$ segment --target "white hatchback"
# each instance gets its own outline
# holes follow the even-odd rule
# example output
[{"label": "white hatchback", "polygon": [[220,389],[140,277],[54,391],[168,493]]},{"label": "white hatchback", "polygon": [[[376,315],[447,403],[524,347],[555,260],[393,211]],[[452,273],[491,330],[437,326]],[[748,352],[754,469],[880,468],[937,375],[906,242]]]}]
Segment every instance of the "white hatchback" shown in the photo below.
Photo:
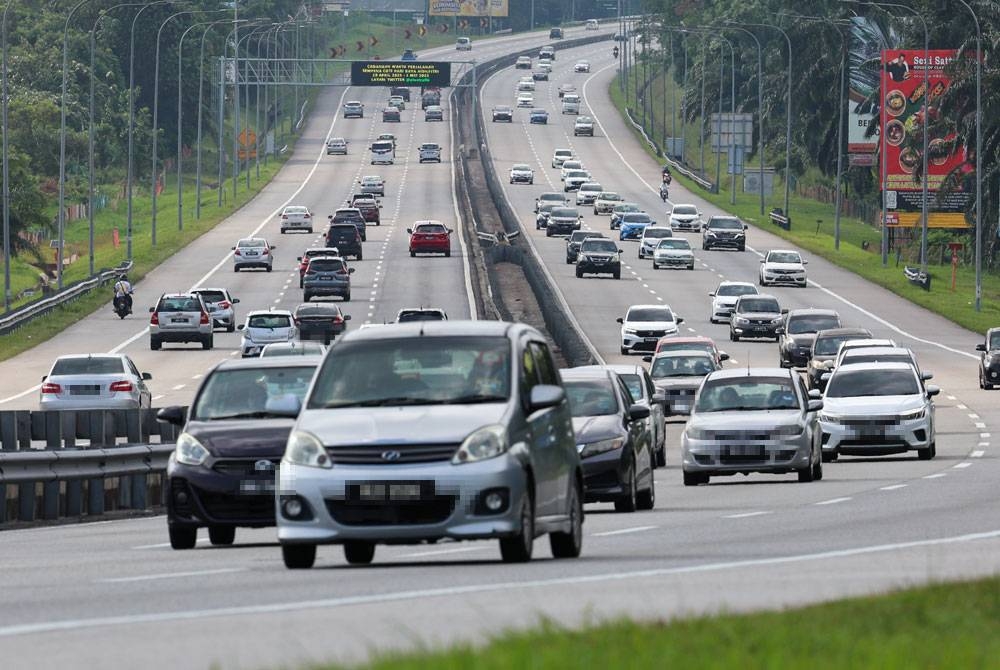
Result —
[{"label": "white hatchback", "polygon": [[289,342],[295,340],[298,332],[291,312],[287,310],[256,310],[248,313],[245,322],[237,327],[242,333],[241,354],[243,358],[259,356],[264,346],[274,342]]}]

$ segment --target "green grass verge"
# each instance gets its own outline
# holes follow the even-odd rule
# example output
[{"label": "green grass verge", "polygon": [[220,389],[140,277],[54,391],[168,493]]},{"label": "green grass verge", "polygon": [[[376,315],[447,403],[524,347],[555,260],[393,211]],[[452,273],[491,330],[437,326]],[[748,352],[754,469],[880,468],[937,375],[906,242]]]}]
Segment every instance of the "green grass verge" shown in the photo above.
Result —
[{"label": "green grass verge", "polygon": [[[905,264],[915,265],[914,250],[910,246],[900,259],[890,255],[889,267],[883,267],[879,253],[881,232],[861,220],[841,215],[841,247],[836,250],[834,242],[834,206],[791,193],[789,204],[793,225],[789,232],[771,224],[767,216],[760,213],[759,195],[743,193],[738,182],[735,204],[731,204],[730,182],[725,173],[725,155],[723,155],[722,176],[719,193],[713,195],[682,175],[675,175],[675,179],[703,199],[793,243],[950,320],[961,326],[980,333],[1000,323],[1000,276],[985,270],[982,275],[982,303],[980,312],[974,311],[975,273],[971,264],[960,263],[957,273],[955,291],[951,289],[952,270],[950,264],[929,263],[929,271],[932,277],[932,290],[927,292],[911,284],[903,276],[902,269]],[[700,154],[697,149],[698,131],[696,124],[685,124],[685,135],[688,161],[700,166]],[[610,85],[609,92],[615,106],[624,117],[625,98],[617,76]],[[783,205],[783,184],[776,179],[775,193],[765,200],[765,212]],[[649,91],[658,114],[663,108],[662,85],[657,81]],[[715,158],[706,144],[706,173],[715,176]],[[927,256],[931,262],[941,258],[940,245],[932,245]],[[639,132],[629,128],[650,155],[656,154],[646,146]],[[671,88],[667,85],[668,133],[671,127],[669,115]],[[931,231],[930,240],[946,238],[947,233]],[[635,100],[629,79],[630,103]],[[862,248],[862,242],[869,242],[869,251]]]},{"label": "green grass verge", "polygon": [[[217,182],[217,153],[210,147],[203,155],[203,181],[201,219],[194,219],[196,200],[194,174],[195,158],[185,158],[183,190],[183,230],[178,227],[176,177],[173,171],[168,172],[164,190],[157,196],[157,245],[153,247],[151,241],[152,200],[148,181],[135,182],[133,202],[133,259],[135,266],[129,277],[134,282],[226,218],[258,194],[282,167],[290,154],[296,138],[291,133],[290,122],[286,119],[278,132],[278,145],[288,144],[289,150],[281,157],[260,158],[259,178],[256,163],[251,165],[250,188],[246,186],[246,172],[241,172],[234,199],[230,165],[226,166],[228,180],[223,184],[221,207],[218,201],[219,190],[205,188],[204,184]],[[109,307],[110,299],[107,289],[99,289],[6,336],[0,336],[0,361],[8,359],[56,335],[97,309]],[[428,31],[425,38],[404,40],[402,21],[394,32],[392,26],[374,20],[370,23],[358,21],[345,36],[345,45],[353,46],[356,41],[373,34],[380,42],[365,53],[364,57],[396,58],[402,48],[426,49],[453,43],[455,36]],[[127,202],[123,198],[95,214],[95,269],[115,267],[126,259]],[[65,231],[65,257],[77,254],[79,259],[64,269],[63,282],[65,286],[89,276],[89,224],[86,218],[67,223]],[[33,266],[34,259],[26,254],[20,257],[15,256],[11,265],[12,291],[15,295],[37,285],[40,269]],[[54,260],[53,250],[41,249],[42,258]],[[117,248],[113,241],[113,233],[117,228],[121,244]],[[104,185],[103,192],[115,192],[119,185]],[[29,297],[15,303],[15,308],[36,298]],[[137,152],[137,161],[145,160],[141,150]],[[331,43],[341,43],[337,33]],[[317,89],[308,89],[314,97]],[[351,58],[350,49],[344,57]]]},{"label": "green grass verge", "polygon": [[[540,670],[572,668],[579,670],[612,670],[618,668],[689,668],[730,670],[738,668],[837,670],[844,668],[876,668],[884,670],[923,668],[996,668],[1000,662],[1000,578],[918,588],[875,597],[857,598],[787,611],[705,617],[667,622],[642,623],[620,620],[575,631],[566,630],[551,622],[542,622],[533,632],[502,634],[482,648],[462,644],[446,651],[383,655],[362,667],[372,670]],[[308,667],[333,669],[345,666],[317,665]]]}]

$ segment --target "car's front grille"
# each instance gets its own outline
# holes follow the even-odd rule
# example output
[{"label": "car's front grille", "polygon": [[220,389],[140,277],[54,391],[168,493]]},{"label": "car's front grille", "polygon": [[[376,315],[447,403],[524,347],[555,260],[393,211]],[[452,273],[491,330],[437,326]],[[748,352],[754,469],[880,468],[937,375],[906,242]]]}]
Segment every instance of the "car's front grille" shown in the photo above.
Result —
[{"label": "car's front grille", "polygon": [[737,432],[709,431],[706,439],[722,441],[731,441],[743,443],[753,443],[770,441],[775,439],[775,435],[768,432],[757,432],[753,433],[747,432]]},{"label": "car's front grille", "polygon": [[636,335],[640,337],[661,337],[665,336],[666,332],[665,330],[637,330]]},{"label": "car's front grille", "polygon": [[254,495],[239,495],[211,492],[192,487],[207,516],[213,519],[231,521],[245,520],[256,522],[273,522],[275,518],[275,505],[273,493]]},{"label": "car's front grille", "polygon": [[350,446],[327,447],[327,453],[334,464],[349,465],[388,465],[450,461],[458,450],[459,444],[416,444],[394,445]]},{"label": "car's front grille", "polygon": [[[246,459],[229,459],[216,461],[211,468],[217,473],[233,476],[258,476],[276,470],[279,466],[280,459],[275,458],[271,459],[263,458],[250,458]],[[256,464],[260,461],[265,461],[271,464],[271,470],[268,469],[258,470]]]},{"label": "car's front grille", "polygon": [[454,496],[434,496],[430,498],[414,501],[393,501],[365,502],[354,500],[329,499],[325,501],[328,512],[337,523],[349,526],[378,526],[438,524],[444,522],[453,512],[455,501]]}]

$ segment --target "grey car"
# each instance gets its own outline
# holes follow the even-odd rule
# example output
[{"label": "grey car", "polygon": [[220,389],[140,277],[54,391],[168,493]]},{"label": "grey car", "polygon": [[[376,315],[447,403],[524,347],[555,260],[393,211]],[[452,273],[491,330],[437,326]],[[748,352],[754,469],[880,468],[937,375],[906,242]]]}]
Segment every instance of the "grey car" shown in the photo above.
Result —
[{"label": "grey car", "polygon": [[419,162],[434,162],[441,163],[441,148],[439,144],[435,143],[422,143],[419,148]]},{"label": "grey car", "polygon": [[371,563],[377,543],[412,544],[442,540],[498,539],[504,562],[530,561],[535,537],[548,533],[554,557],[578,557],[582,544],[583,473],[575,446],[569,405],[544,336],[528,325],[493,321],[426,321],[360,329],[340,337],[331,347],[314,380],[289,439],[280,469],[277,508],[278,537],[287,568],[311,568],[319,544],[342,544],[349,564]]},{"label": "grey car", "polygon": [[781,329],[781,338],[779,342],[779,363],[781,367],[806,367],[812,355],[812,347],[818,331],[842,327],[840,316],[835,310],[829,309],[806,308],[789,310],[785,314]]},{"label": "grey car", "polygon": [[232,297],[228,290],[224,288],[198,288],[191,292],[201,296],[213,321],[213,327],[225,328],[227,332],[234,332],[236,324],[235,304],[239,303],[241,299]]},{"label": "grey car", "polygon": [[425,114],[424,118],[426,122],[433,121],[443,121],[443,111],[441,106],[437,105],[431,105],[424,110]]},{"label": "grey car", "polygon": [[740,296],[735,304],[730,323],[730,340],[736,342],[748,338],[767,338],[776,341],[780,339],[780,332],[783,316],[777,299],[773,296],[762,294]]},{"label": "grey car", "polygon": [[340,297],[346,302],[351,300],[351,276],[356,268],[349,268],[344,258],[320,256],[310,259],[303,280],[303,302],[308,302],[314,297],[320,297],[335,296]]},{"label": "grey car", "polygon": [[140,373],[131,359],[124,354],[73,354],[58,357],[47,375],[42,378],[39,407],[43,410],[133,409],[151,406],[151,394],[145,383],[153,377],[147,372]]},{"label": "grey car", "polygon": [[149,329],[151,350],[160,350],[164,342],[175,343],[200,342],[204,350],[214,347],[213,324],[207,308],[200,295],[191,293],[179,294],[162,294],[156,306],[149,309],[150,315]]},{"label": "grey car", "polygon": [[686,487],[709,483],[710,477],[761,472],[779,474],[796,473],[801,483],[822,479],[821,433],[816,414],[823,409],[823,401],[808,392],[800,376],[792,370],[784,368],[734,368],[714,372],[706,377],[698,392],[693,410],[681,438],[683,480]]},{"label": "grey car", "polygon": [[721,368],[712,355],[704,350],[681,350],[664,351],[655,355],[652,359],[649,373],[657,389],[663,394],[668,415],[686,415],[691,413],[695,394],[706,376],[712,372]]},{"label": "grey car", "polygon": [[273,255],[272,251],[276,249],[276,245],[270,245],[264,238],[241,238],[232,249],[234,253],[233,258],[233,267],[234,273],[246,268],[263,268],[268,272],[272,272],[273,262]]},{"label": "grey car", "polygon": [[556,235],[569,235],[574,231],[579,230],[582,224],[583,217],[576,208],[570,207],[555,207],[550,211],[546,221],[546,236],[549,237]]},{"label": "grey car", "polygon": [[688,239],[668,237],[660,240],[653,252],[653,269],[664,267],[683,268],[694,271],[695,258]]},{"label": "grey car", "polygon": [[826,375],[833,370],[840,346],[846,341],[859,339],[872,338],[872,333],[868,329],[860,328],[832,328],[817,332],[813,342],[811,357],[807,364],[807,380],[810,389],[824,390],[826,383]]}]

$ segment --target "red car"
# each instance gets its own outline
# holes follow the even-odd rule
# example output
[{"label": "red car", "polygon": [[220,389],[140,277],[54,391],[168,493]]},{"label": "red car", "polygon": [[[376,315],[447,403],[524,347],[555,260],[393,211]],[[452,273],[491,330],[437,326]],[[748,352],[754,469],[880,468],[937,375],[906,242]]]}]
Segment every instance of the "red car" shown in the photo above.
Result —
[{"label": "red car", "polygon": [[419,253],[443,253],[446,257],[450,256],[450,236],[453,231],[439,221],[417,221],[412,228],[406,229],[410,235],[409,250],[411,257]]},{"label": "red car", "polygon": [[380,211],[381,205],[374,200],[360,199],[353,202],[353,207],[358,208],[367,223],[372,223],[378,227],[380,224]]},{"label": "red car", "polygon": [[644,357],[647,362],[651,362],[652,358],[663,351],[674,350],[703,350],[712,355],[715,359],[717,364],[721,366],[722,362],[729,359],[729,355],[719,350],[713,339],[705,336],[665,336],[660,339],[652,356]]}]

